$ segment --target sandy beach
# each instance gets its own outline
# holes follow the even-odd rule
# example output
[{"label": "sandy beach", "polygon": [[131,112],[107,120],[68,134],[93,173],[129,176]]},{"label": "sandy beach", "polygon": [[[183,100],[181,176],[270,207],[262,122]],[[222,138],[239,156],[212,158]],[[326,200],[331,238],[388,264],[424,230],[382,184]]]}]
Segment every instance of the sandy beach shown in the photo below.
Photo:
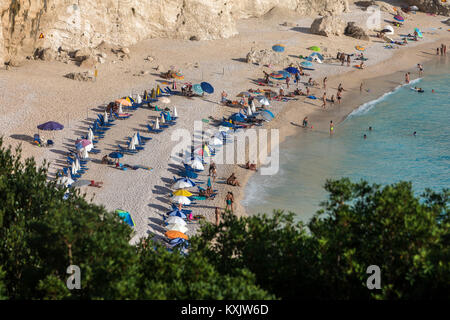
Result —
[{"label": "sandy beach", "polygon": [[[225,107],[219,104],[221,91],[226,91],[230,99],[236,100],[235,95],[250,88],[257,89],[253,81],[262,78],[262,71],[269,68],[246,63],[245,58],[251,48],[269,48],[276,43],[283,43],[286,47],[285,55],[295,57],[312,53],[307,48],[313,45],[320,46],[325,56],[335,57],[337,52],[356,53],[355,45],[365,46],[366,68],[362,70],[341,65],[336,60],[328,59],[311,72],[311,77],[321,84],[324,77],[328,77],[326,96],[335,95],[339,82],[345,89],[342,104],[321,108],[321,101],[296,96],[297,100],[286,102],[273,101],[270,109],[277,116],[274,120],[264,124],[263,129],[279,129],[279,141],[272,148],[289,136],[301,133],[303,129],[290,123],[300,124],[304,117],[308,116],[316,131],[328,132],[328,122],[333,119],[339,131],[339,123],[353,110],[363,103],[374,98],[372,94],[359,94],[360,83],[392,73],[392,83],[386,84],[385,90],[402,82],[406,71],[412,70],[419,63],[436,58],[436,48],[442,43],[449,44],[450,33],[442,22],[445,18],[421,13],[408,15],[403,27],[396,29],[396,36],[411,33],[416,26],[422,27],[424,38],[399,49],[385,49],[385,43],[370,33],[371,41],[367,42],[343,36],[330,38],[310,34],[308,29],[314,19],[277,12],[258,19],[249,19],[238,22],[239,35],[227,40],[196,41],[161,39],[147,40],[130,48],[130,58],[122,61],[109,61],[98,66],[98,79],[94,82],[80,82],[63,77],[66,73],[80,71],[79,67],[58,62],[29,61],[19,68],[0,70],[0,132],[6,144],[17,145],[21,143],[24,157],[34,157],[39,165],[45,159],[50,162],[50,174],[66,165],[67,147],[73,148],[75,140],[86,134],[89,126],[109,102],[126,95],[141,94],[159,84],[164,87],[156,67],[165,72],[172,65],[186,76],[184,81],[195,83],[206,81],[214,85],[215,93],[202,97],[188,98],[181,96],[171,96],[170,110],[176,105],[179,118],[176,125],[159,134],[149,134],[145,126],[160,113],[145,107],[132,112],[133,116],[126,120],[116,120],[115,125],[96,146],[102,153],[91,156],[90,168],[81,180],[103,181],[103,188],[79,187],[93,202],[104,205],[108,210],[122,209],[130,212],[136,225],[134,241],[151,233],[160,239],[164,233],[161,216],[171,208],[168,196],[172,191],[169,186],[181,168],[172,152],[180,140],[179,133],[192,136],[202,134],[194,131],[194,122],[203,123],[203,130],[213,129],[212,124],[200,121],[204,119],[221,119],[237,112],[236,108]],[[218,179],[213,188],[219,190],[215,200],[198,201],[191,209],[196,214],[205,216],[206,220],[214,222],[214,207],[224,208],[227,190],[235,194],[235,214],[244,215],[246,210],[240,205],[245,185],[253,172],[241,167],[242,163],[218,165]],[[125,155],[121,163],[151,167],[151,171],[141,169],[124,171],[99,163],[102,156],[116,150],[118,143],[125,147],[127,138],[137,131],[153,140],[147,142],[144,150],[135,155]],[[40,148],[30,143],[37,125],[50,120],[57,121],[65,126],[64,130],[53,133],[40,132],[42,138],[55,140],[55,147]],[[343,14],[343,19],[361,24],[367,19],[367,13],[352,5],[350,13]],[[234,171],[242,187],[228,186],[223,182]],[[188,236],[194,235],[200,224],[189,223]],[[317,88],[310,92],[321,97],[325,89]],[[199,174],[199,180],[205,182],[207,178],[207,170]],[[297,27],[286,27],[281,24],[286,21],[294,22]],[[150,55],[154,57],[152,63],[143,59]],[[391,15],[383,12],[383,19],[390,19]],[[412,71],[411,80],[418,76]],[[302,77],[301,81],[307,81],[307,77]],[[268,148],[260,145],[259,150]],[[157,103],[159,107],[167,106]]]}]

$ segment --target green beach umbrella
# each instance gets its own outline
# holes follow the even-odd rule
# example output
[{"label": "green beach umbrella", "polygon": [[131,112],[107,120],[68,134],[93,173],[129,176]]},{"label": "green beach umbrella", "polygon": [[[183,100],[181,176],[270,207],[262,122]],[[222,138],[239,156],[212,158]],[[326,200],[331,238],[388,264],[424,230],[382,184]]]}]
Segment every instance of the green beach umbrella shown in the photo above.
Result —
[{"label": "green beach umbrella", "polygon": [[321,50],[320,47],[316,46],[311,46],[309,49],[313,51],[319,52]]}]

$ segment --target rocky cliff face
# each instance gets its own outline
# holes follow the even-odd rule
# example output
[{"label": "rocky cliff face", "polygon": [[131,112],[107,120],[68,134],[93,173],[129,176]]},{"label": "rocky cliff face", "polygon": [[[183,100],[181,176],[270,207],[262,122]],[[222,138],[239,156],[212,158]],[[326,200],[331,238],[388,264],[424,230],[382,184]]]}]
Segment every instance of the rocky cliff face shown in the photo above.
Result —
[{"label": "rocky cliff face", "polygon": [[94,47],[103,41],[116,45],[128,46],[146,38],[165,37],[188,39],[194,36],[201,40],[227,38],[237,34],[235,21],[239,19],[261,16],[277,6],[293,10],[301,14],[313,15],[327,13],[339,14],[348,8],[347,0],[94,0],[0,0],[0,63],[31,56],[36,48],[49,48],[56,50],[61,47],[66,50],[74,50],[87,47]]},{"label": "rocky cliff face", "polygon": [[448,1],[444,2],[441,0],[409,0],[407,1],[409,5],[416,5],[419,9],[421,11],[429,13],[433,13],[448,16],[450,15],[450,2]]}]

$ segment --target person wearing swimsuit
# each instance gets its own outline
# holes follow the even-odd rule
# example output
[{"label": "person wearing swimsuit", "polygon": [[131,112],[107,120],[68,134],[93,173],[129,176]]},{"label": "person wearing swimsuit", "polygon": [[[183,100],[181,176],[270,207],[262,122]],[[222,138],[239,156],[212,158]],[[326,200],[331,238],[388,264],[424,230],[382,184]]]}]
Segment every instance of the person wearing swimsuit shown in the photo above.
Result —
[{"label": "person wearing swimsuit", "polygon": [[330,135],[333,134],[334,130],[334,126],[333,121],[330,121]]}]

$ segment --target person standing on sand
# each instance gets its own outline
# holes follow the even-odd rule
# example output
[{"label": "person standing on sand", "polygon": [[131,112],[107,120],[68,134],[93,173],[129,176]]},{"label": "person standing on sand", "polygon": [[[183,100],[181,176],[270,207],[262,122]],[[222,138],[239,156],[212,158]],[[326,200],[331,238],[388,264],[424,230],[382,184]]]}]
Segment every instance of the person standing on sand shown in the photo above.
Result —
[{"label": "person standing on sand", "polygon": [[327,90],[326,89],[327,78],[326,76],[323,80],[323,89]]},{"label": "person standing on sand", "polygon": [[208,176],[211,176],[212,171],[215,169],[216,169],[216,164],[213,162],[215,161],[211,161],[209,168],[209,171]]},{"label": "person standing on sand", "polygon": [[349,68],[351,61],[350,55],[347,55],[347,65]]},{"label": "person standing on sand", "polygon": [[219,226],[220,222],[220,210],[217,206],[215,209],[215,216],[216,222],[216,226]]},{"label": "person standing on sand", "polygon": [[417,65],[419,73],[419,77],[421,77],[423,74],[423,66],[420,64]]},{"label": "person standing on sand", "polygon": [[331,136],[334,132],[334,126],[333,121],[330,121],[330,134]]},{"label": "person standing on sand", "polygon": [[322,99],[323,104],[322,105],[323,108],[327,107],[326,106],[326,92],[324,92]]},{"label": "person standing on sand", "polygon": [[309,96],[310,95],[310,91],[309,87],[306,87],[306,96]]},{"label": "person standing on sand", "polygon": [[233,206],[234,198],[232,192],[228,192],[225,199],[226,203],[226,207],[225,210],[228,211],[228,210],[232,212],[230,213],[233,213]]},{"label": "person standing on sand", "polygon": [[290,76],[286,77],[286,81],[287,89],[289,89],[289,87],[290,77],[288,77]]},{"label": "person standing on sand", "polygon": [[362,93],[363,88],[363,84],[361,81],[360,88],[360,93]]},{"label": "person standing on sand", "polygon": [[213,179],[213,183],[215,183],[215,180],[217,176],[217,171],[215,165],[211,170],[211,176]]},{"label": "person standing on sand", "polygon": [[436,54],[439,55],[439,46],[436,51]]},{"label": "person standing on sand", "polygon": [[410,73],[409,72],[405,74],[405,83],[408,84],[410,83]]},{"label": "person standing on sand", "polygon": [[340,105],[342,97],[341,96],[341,90],[338,90],[337,94],[338,104]]}]

